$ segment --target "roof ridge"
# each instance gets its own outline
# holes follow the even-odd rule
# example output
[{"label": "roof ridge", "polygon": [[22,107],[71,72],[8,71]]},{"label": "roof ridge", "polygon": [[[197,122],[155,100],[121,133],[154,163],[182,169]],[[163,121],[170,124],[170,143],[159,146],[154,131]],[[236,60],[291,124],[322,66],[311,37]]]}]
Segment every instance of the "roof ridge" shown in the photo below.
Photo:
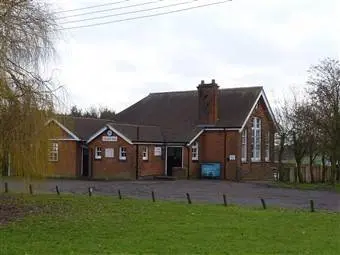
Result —
[{"label": "roof ridge", "polygon": [[159,126],[155,125],[143,125],[135,124],[125,123],[115,122],[111,122],[107,124],[110,125],[110,124],[117,125],[125,126],[140,127],[155,127],[160,128]]},{"label": "roof ridge", "polygon": [[81,117],[73,116],[69,116],[65,115],[67,116],[61,116],[66,118],[81,119],[93,120],[100,121],[114,121],[111,119],[104,119],[100,118],[88,117]]},{"label": "roof ridge", "polygon": [[[171,91],[155,92],[149,93],[148,97],[149,96],[152,95],[167,94],[174,93],[172,94],[179,93],[185,93],[196,92],[199,90],[181,90],[177,91]],[[222,88],[218,89],[221,91],[226,90],[245,89],[258,88],[262,88],[263,90],[263,86],[261,85],[257,85],[259,86],[252,86],[238,87],[234,87]]]}]

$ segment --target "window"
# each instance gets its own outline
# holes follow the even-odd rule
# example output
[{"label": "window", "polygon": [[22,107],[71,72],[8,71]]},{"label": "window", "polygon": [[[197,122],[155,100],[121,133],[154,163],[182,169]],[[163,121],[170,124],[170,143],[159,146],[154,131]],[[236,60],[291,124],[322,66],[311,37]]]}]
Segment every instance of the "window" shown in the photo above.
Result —
[{"label": "window", "polygon": [[49,153],[49,161],[53,161],[54,162],[58,161],[58,143],[52,143],[50,144]]},{"label": "window", "polygon": [[246,162],[247,160],[247,129],[245,128],[242,133],[241,144],[242,142],[241,147],[241,158],[242,162]]},{"label": "window", "polygon": [[95,147],[95,159],[101,159],[102,157],[101,153],[102,151],[101,147]]},{"label": "window", "polygon": [[142,155],[142,159],[146,161],[148,160],[148,147],[146,146],[144,147],[143,148]]},{"label": "window", "polygon": [[266,143],[265,148],[265,161],[268,161],[266,162],[270,161],[270,132],[268,132],[267,135]]},{"label": "window", "polygon": [[192,161],[197,161],[199,156],[198,151],[199,153],[198,148],[198,142],[196,142],[192,145],[191,149],[192,153]]},{"label": "window", "polygon": [[112,148],[106,148],[105,151],[105,157],[108,158],[114,158],[114,149]]},{"label": "window", "polygon": [[255,161],[260,161],[261,159],[261,119],[256,117],[254,119],[253,117],[252,134],[252,160]]},{"label": "window", "polygon": [[122,160],[126,160],[127,154],[127,152],[126,147],[120,147],[119,150],[119,159]]}]

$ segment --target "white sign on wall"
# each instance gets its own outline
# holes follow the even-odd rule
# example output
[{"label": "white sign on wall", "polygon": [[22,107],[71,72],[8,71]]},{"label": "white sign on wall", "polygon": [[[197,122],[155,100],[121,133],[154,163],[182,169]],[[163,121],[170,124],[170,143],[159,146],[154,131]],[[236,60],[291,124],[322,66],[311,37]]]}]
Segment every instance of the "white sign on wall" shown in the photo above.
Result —
[{"label": "white sign on wall", "polygon": [[161,156],[162,154],[162,148],[160,147],[155,147],[154,150],[154,155],[157,156]]},{"label": "white sign on wall", "polygon": [[229,160],[233,161],[236,160],[236,156],[234,155],[229,155]]},{"label": "white sign on wall", "polygon": [[108,158],[113,158],[114,156],[114,149],[112,148],[106,148],[105,151],[105,157]]},{"label": "white sign on wall", "polygon": [[118,139],[117,136],[103,136],[102,139],[102,141],[107,142],[117,142]]}]

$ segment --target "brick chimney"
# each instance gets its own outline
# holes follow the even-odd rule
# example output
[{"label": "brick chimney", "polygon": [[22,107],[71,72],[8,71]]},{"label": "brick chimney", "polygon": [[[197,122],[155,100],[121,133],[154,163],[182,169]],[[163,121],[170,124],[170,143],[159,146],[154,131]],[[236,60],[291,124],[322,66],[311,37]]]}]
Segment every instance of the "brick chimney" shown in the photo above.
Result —
[{"label": "brick chimney", "polygon": [[214,79],[211,81],[213,82],[206,84],[203,79],[197,88],[198,90],[198,98],[199,120],[200,124],[207,124],[212,125],[216,124],[216,123],[218,119],[218,98],[219,86],[216,84]]}]

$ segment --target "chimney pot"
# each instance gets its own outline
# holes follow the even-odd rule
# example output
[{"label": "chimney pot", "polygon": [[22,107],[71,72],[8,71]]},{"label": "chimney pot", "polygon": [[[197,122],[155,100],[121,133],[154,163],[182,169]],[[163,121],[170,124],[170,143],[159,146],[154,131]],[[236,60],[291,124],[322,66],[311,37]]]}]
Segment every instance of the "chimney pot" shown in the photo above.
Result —
[{"label": "chimney pot", "polygon": [[212,79],[212,84],[215,84],[215,79]]},{"label": "chimney pot", "polygon": [[201,80],[201,84],[204,85],[204,80]]}]

